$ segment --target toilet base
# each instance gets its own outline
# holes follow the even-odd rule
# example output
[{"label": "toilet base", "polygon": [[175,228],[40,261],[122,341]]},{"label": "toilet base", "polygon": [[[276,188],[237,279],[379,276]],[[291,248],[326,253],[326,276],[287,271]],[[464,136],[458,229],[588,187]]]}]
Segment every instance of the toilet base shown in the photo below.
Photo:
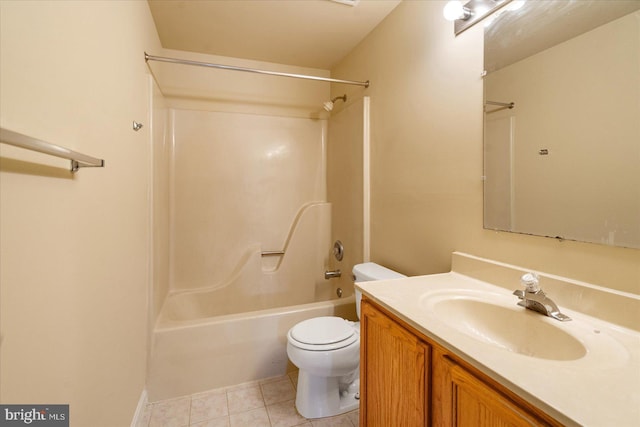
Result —
[{"label": "toilet base", "polygon": [[344,383],[344,377],[320,377],[311,375],[303,371],[299,371],[296,398],[296,408],[300,414],[306,418],[319,418],[333,416],[345,413],[359,408],[359,378],[357,374],[352,375],[356,378],[349,383]]}]

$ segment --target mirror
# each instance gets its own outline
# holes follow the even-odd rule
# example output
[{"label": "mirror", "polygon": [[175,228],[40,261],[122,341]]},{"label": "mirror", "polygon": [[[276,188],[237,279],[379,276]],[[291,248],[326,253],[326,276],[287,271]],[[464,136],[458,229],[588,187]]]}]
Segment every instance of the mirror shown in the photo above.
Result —
[{"label": "mirror", "polygon": [[640,249],[640,1],[550,0],[526,2],[519,10],[505,10],[485,27],[484,128],[484,228]]}]

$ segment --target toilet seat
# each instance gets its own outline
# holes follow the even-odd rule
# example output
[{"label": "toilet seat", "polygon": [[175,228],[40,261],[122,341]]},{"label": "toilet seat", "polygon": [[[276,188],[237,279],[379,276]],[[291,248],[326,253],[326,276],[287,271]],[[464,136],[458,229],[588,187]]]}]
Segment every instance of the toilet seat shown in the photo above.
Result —
[{"label": "toilet seat", "polygon": [[289,342],[296,347],[306,350],[317,351],[326,351],[339,349],[350,345],[359,340],[359,337],[354,328],[353,322],[349,322],[344,319],[333,316],[325,316],[306,320],[297,324],[288,332]]}]

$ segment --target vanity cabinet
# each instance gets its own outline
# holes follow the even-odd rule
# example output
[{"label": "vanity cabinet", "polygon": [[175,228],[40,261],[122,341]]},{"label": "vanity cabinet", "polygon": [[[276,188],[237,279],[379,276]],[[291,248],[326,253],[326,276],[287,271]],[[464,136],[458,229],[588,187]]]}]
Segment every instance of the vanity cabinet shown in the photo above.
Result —
[{"label": "vanity cabinet", "polygon": [[386,310],[365,298],[361,304],[361,358],[360,427],[390,426],[412,427],[417,426],[465,427],[500,426],[562,426],[558,422],[422,334]]},{"label": "vanity cabinet", "polygon": [[408,427],[428,425],[429,415],[429,388],[428,384],[430,360],[430,349],[429,345],[371,304],[363,299],[361,307],[361,363],[360,386],[360,425],[370,427],[382,427],[399,426]]},{"label": "vanity cabinet", "polygon": [[485,375],[470,367],[465,367],[450,354],[442,348],[434,348],[434,353],[432,369],[433,404],[433,425],[440,426],[458,426],[462,427],[493,426],[562,426],[562,425]]}]

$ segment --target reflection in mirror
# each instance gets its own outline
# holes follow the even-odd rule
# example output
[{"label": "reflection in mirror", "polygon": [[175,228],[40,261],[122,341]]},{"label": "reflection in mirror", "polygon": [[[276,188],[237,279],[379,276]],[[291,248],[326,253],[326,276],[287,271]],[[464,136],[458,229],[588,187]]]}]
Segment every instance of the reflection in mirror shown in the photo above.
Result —
[{"label": "reflection in mirror", "polygon": [[484,196],[484,228],[627,247],[640,248],[640,1],[584,1],[550,0],[541,2],[529,0],[519,11],[505,11],[485,28],[485,75]]}]

